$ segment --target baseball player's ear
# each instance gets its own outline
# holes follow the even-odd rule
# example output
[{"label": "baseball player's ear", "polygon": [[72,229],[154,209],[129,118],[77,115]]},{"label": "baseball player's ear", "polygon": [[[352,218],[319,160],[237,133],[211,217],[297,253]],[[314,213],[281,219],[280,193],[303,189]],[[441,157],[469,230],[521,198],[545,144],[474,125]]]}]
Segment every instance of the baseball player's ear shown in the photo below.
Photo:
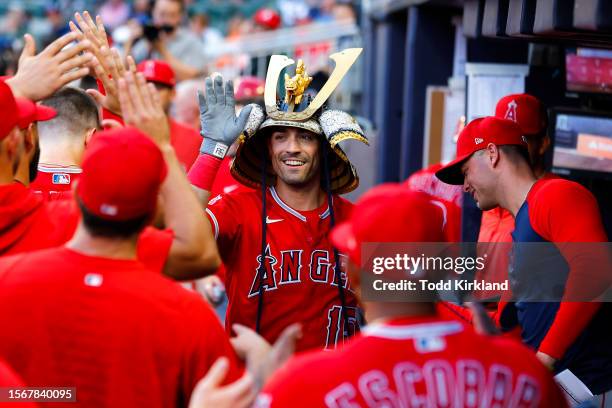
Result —
[{"label": "baseball player's ear", "polygon": [[96,128],[93,128],[88,131],[84,141],[85,148],[86,147],[92,139],[97,130]]}]

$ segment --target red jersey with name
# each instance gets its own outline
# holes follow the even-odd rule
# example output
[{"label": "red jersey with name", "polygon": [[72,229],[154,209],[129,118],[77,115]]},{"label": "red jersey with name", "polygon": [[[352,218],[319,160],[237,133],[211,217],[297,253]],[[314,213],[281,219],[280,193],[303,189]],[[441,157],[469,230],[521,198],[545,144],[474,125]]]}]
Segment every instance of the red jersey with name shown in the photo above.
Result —
[{"label": "red jersey with name", "polygon": [[186,172],[190,169],[199,154],[200,146],[202,142],[202,138],[196,130],[188,126],[169,118],[169,123],[171,140],[171,144],[175,151],[177,158]]},{"label": "red jersey with name", "polygon": [[[192,389],[218,357],[227,356],[230,360],[230,370],[224,382],[236,381],[241,370],[234,352],[215,314],[201,298],[160,275],[150,273],[140,262],[88,256],[63,247],[0,259],[0,328],[0,358],[5,359],[30,387],[76,386],[77,400],[75,407],[187,407]],[[57,403],[48,406],[65,406]]]},{"label": "red jersey with name", "polygon": [[[375,323],[366,327],[361,334],[339,350],[328,352],[313,352],[294,357],[271,378],[255,404],[257,408],[280,407],[326,407],[330,408],[391,407],[566,407],[566,402],[551,375],[529,350],[517,342],[501,338],[480,336],[458,321],[447,321],[434,316],[398,319],[382,323]],[[308,391],[303,392],[307,383]]]},{"label": "red jersey with name", "polygon": [[[72,238],[80,219],[80,213],[74,200],[68,199],[61,199],[46,201],[39,195],[35,194],[31,189],[17,182],[6,185],[0,186],[0,256],[10,255],[62,245]],[[168,257],[174,236],[171,230],[161,231],[151,227],[146,227],[141,234],[137,245],[138,257],[145,265],[150,270],[161,273]]]},{"label": "red jersey with name", "polygon": [[406,187],[412,191],[424,192],[436,198],[436,204],[440,206],[444,212],[444,232],[446,241],[451,242],[457,242],[461,241],[461,225],[462,191],[461,186],[452,185],[441,182],[435,175],[436,171],[442,168],[442,164],[436,164],[429,167],[413,173],[405,182]]},{"label": "red jersey with name", "polygon": [[[229,303],[227,311],[226,326],[228,331],[235,322],[254,328],[256,324],[260,287],[263,287],[263,305],[261,317],[261,334],[272,343],[286,326],[300,321],[303,335],[296,346],[298,350],[317,348],[331,349],[343,343],[344,336],[358,332],[358,316],[357,303],[344,272],[342,278],[346,302],[349,327],[345,327],[338,290],[334,277],[334,265],[337,260],[344,269],[347,257],[340,254],[338,260],[334,259],[333,249],[327,237],[330,229],[329,209],[326,203],[319,208],[311,211],[298,211],[283,202],[273,187],[267,191],[265,270],[262,277],[258,272],[261,260],[262,214],[262,199],[260,194],[255,190],[219,195],[211,199],[206,210],[213,226],[222,259],[226,269],[226,287]],[[352,204],[338,196],[334,196],[335,219],[339,222],[348,217]]]},{"label": "red jersey with name", "polygon": [[46,200],[54,200],[68,198],[72,198],[73,194],[73,187],[83,171],[79,167],[71,166],[39,165],[36,179],[30,183],[30,188],[36,193],[41,195]]}]

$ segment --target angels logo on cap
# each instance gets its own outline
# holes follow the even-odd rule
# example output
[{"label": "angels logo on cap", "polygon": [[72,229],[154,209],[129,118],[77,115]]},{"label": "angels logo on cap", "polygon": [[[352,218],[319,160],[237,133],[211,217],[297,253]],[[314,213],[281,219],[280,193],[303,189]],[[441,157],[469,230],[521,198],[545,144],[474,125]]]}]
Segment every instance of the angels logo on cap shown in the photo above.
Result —
[{"label": "angels logo on cap", "polygon": [[152,77],[155,76],[155,62],[151,60],[145,61],[143,73],[148,77]]},{"label": "angels logo on cap", "polygon": [[517,121],[517,114],[516,110],[518,105],[517,104],[515,100],[513,98],[507,105],[507,110],[504,117],[506,119],[511,120],[515,122]]}]

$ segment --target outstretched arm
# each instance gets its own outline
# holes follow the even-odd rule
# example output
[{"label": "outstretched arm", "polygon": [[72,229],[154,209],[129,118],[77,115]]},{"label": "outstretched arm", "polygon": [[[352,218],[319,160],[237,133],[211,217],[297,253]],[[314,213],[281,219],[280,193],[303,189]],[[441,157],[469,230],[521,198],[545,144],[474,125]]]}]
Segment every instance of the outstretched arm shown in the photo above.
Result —
[{"label": "outstretched arm", "polygon": [[136,127],[146,133],[157,143],[164,154],[168,168],[168,174],[160,192],[164,208],[164,219],[166,227],[173,230],[174,238],[164,270],[165,274],[176,279],[193,279],[205,276],[215,271],[220,264],[220,260],[211,227],[176,157],[174,150],[170,144],[170,135],[168,121],[163,110],[160,98],[154,86],[146,83],[144,76],[140,73],[135,75],[131,72],[127,72],[124,78],[118,80],[119,98],[125,123]]}]

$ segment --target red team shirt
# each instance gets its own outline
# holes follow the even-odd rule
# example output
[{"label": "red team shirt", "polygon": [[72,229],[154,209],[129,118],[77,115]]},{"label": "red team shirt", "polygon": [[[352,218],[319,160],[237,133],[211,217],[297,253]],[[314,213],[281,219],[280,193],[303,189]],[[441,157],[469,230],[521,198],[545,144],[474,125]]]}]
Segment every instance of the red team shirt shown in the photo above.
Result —
[{"label": "red team shirt", "polygon": [[5,388],[7,390],[3,392],[3,402],[0,403],[3,408],[35,408],[37,407],[36,403],[22,400],[15,400],[15,402],[7,402],[7,398],[11,398],[7,388],[11,388],[14,389],[20,387],[25,387],[25,385],[21,379],[17,375],[1,358],[0,360],[0,388]]},{"label": "red team shirt", "polygon": [[[0,328],[0,354],[30,387],[72,386],[77,388],[77,407],[187,407],[192,389],[218,357],[227,356],[231,361],[226,383],[234,381],[241,375],[241,368],[218,318],[199,295],[188,292],[178,284],[157,274],[151,274],[140,262],[88,256],[63,247],[0,259]],[[65,406],[57,403],[44,406]]]},{"label": "red team shirt", "polygon": [[177,158],[186,172],[190,169],[199,154],[200,146],[202,142],[202,138],[198,132],[191,127],[169,119],[170,132],[171,138],[171,144],[175,151]]},{"label": "red team shirt", "polygon": [[[338,288],[334,282],[334,268],[333,250],[327,236],[330,229],[329,214],[327,203],[312,211],[298,211],[291,208],[279,198],[274,188],[269,188],[267,196],[267,242],[264,283],[264,303],[261,324],[261,334],[269,341],[274,341],[285,327],[296,322],[301,322],[303,337],[298,341],[297,349],[323,348],[332,349],[343,340]],[[261,256],[261,222],[262,200],[259,192],[252,190],[219,195],[211,199],[206,210],[213,226],[222,259],[227,271],[226,288],[229,300],[226,322],[227,330],[235,322],[254,328],[257,314],[259,290],[259,277],[257,272]],[[343,273],[350,327],[344,329],[351,334],[358,330],[356,301]],[[334,196],[335,216],[339,223],[349,215],[352,204],[338,196]],[[346,263],[346,256],[340,255],[341,266]]]},{"label": "red team shirt", "polygon": [[[70,199],[53,199],[45,202],[41,195],[35,193],[29,188],[17,182],[8,185],[0,186],[0,256],[11,255],[24,252],[59,246],[71,239],[79,221],[80,213],[74,200]],[[174,237],[172,231],[168,230],[161,231],[151,227],[146,227],[141,234],[137,245],[138,257],[145,265],[150,270],[161,273],[168,257]],[[58,197],[52,194],[47,197]]]},{"label": "red team shirt", "polygon": [[44,199],[48,201],[73,197],[73,187],[83,171],[79,167],[71,166],[39,165],[36,179],[30,183],[30,188],[35,192],[42,195]]},{"label": "red team shirt", "polygon": [[341,349],[331,352],[310,352],[294,358],[275,374],[265,387],[256,404],[256,408],[283,407],[303,408],[320,407],[337,408],[384,407],[547,407],[556,408],[566,406],[564,398],[547,370],[528,349],[514,341],[501,338],[480,336],[458,321],[447,321],[435,316],[397,319],[367,326],[360,335],[352,340]]}]

